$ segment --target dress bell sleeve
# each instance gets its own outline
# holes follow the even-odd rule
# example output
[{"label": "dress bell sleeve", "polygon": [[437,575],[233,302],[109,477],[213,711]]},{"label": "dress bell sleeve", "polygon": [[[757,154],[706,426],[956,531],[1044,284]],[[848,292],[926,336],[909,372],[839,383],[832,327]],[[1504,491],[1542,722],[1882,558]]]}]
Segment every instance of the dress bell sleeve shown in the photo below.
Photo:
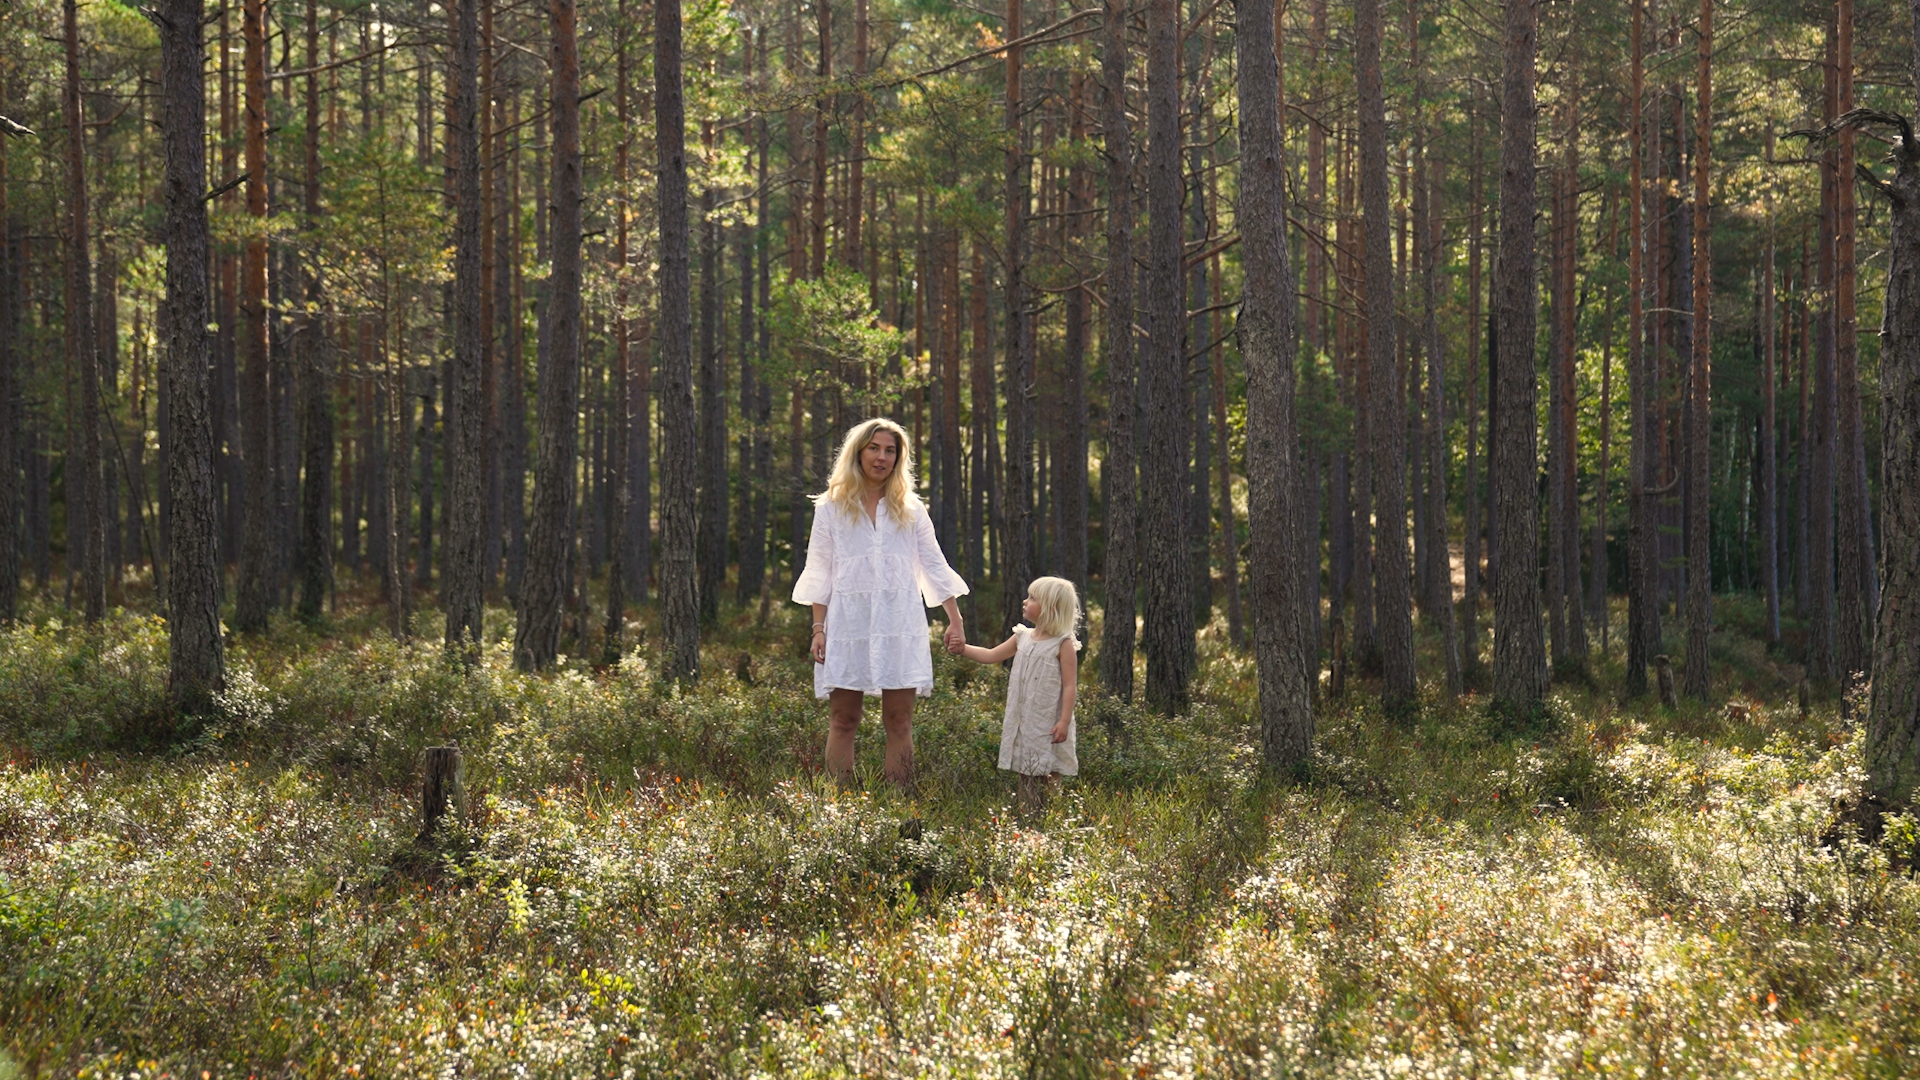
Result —
[{"label": "dress bell sleeve", "polygon": [[965,595],[970,592],[969,587],[951,567],[940,547],[936,533],[924,505],[915,505],[912,515],[914,535],[913,542],[916,583],[927,608],[939,607],[945,599]]},{"label": "dress bell sleeve", "polygon": [[802,605],[829,604],[833,593],[836,531],[832,519],[844,513],[840,508],[831,504],[815,506],[804,568],[794,586],[791,601]]}]

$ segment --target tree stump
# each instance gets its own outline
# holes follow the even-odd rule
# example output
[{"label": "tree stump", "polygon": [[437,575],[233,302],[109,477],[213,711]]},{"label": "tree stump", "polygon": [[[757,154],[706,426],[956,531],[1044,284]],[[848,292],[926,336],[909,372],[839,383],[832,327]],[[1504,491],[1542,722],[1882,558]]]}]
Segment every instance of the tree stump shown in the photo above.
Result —
[{"label": "tree stump", "polygon": [[1660,654],[1653,659],[1657,674],[1659,697],[1663,706],[1670,708],[1678,708],[1678,703],[1671,660],[1666,654]]},{"label": "tree stump", "polygon": [[463,820],[466,814],[466,795],[464,783],[464,760],[456,742],[450,745],[426,748],[423,760],[423,828],[420,835],[422,839],[431,837],[438,829],[450,808]]}]

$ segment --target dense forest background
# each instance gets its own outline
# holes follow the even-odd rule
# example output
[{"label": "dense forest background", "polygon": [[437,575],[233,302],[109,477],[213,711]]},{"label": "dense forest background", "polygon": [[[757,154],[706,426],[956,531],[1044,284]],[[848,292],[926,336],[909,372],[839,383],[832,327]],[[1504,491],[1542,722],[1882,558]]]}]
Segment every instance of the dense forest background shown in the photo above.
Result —
[{"label": "dense forest background", "polygon": [[[1298,0],[994,0],[219,1],[0,0],[0,1076],[1520,1077],[1545,1075],[1915,1077],[1920,1063],[1920,140],[1913,133],[1919,11],[1876,0]],[[1070,577],[1089,602],[1073,731],[1080,771],[1049,799],[1016,797],[998,762],[1008,674],[940,652],[912,720],[912,774],[886,773],[872,723],[850,774],[830,775],[793,583],[838,440],[876,412],[905,424],[938,541],[973,590],[960,601],[970,641],[997,643],[1035,575]]]},{"label": "dense forest background", "polygon": [[[764,621],[804,562],[808,515],[841,433],[867,414],[895,415],[915,434],[919,483],[950,561],[979,586],[965,603],[975,628],[1012,622],[1024,579],[1053,572],[1079,582],[1103,617],[1099,669],[1108,693],[1133,696],[1136,605],[1148,700],[1183,705],[1197,631],[1289,622],[1309,682],[1378,673],[1390,699],[1414,694],[1414,612],[1452,687],[1537,702],[1551,671],[1580,677],[1592,652],[1627,647],[1630,694],[1671,640],[1691,693],[1706,695],[1711,593],[1765,596],[1765,638],[1803,660],[1818,693],[1867,670],[1877,590],[1879,335],[1891,215],[1854,172],[1879,168],[1880,134],[1834,123],[1856,106],[1905,112],[1913,47],[1904,12],[1870,3],[1275,4],[1272,27],[1222,3],[980,8],[966,3],[502,4],[75,5],[14,0],[0,47],[0,110],[21,128],[4,146],[0,616],[19,611],[18,585],[97,619],[108,604],[152,605],[190,624],[165,582],[182,519],[199,553],[174,572],[226,603],[226,628],[257,633],[276,610],[319,619],[351,588],[377,588],[402,636],[439,606],[450,646],[479,644],[486,601],[514,605],[514,661],[537,670],[563,654],[617,659],[635,606],[661,602],[672,671],[696,673],[699,628],[736,609]],[[1482,628],[1506,562],[1535,586],[1550,655],[1504,663]],[[185,176],[206,190],[205,272],[181,233]],[[1278,145],[1257,147],[1242,112],[1267,94],[1278,107]],[[1248,353],[1254,309],[1283,334],[1278,368]],[[1246,180],[1255,152],[1279,163],[1284,191],[1268,200]],[[202,614],[200,683],[217,686],[220,627]],[[1278,70],[1247,68],[1248,33],[1273,41]],[[169,365],[201,373],[182,404]]]}]

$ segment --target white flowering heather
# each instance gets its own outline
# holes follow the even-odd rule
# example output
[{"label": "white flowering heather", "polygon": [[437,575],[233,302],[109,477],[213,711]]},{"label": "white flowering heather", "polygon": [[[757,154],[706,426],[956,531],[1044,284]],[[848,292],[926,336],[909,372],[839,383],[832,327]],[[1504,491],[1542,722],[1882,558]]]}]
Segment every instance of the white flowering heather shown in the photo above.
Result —
[{"label": "white flowering heather", "polygon": [[[822,727],[802,660],[755,661],[752,687],[719,661],[695,690],[655,685],[644,655],[605,672],[571,664],[552,676],[520,676],[497,647],[470,673],[446,667],[436,646],[290,634],[237,647],[219,718],[161,754],[128,742],[164,697],[165,634],[153,620],[124,617],[91,629],[29,622],[0,637],[0,1075],[507,1077],[1565,1077],[1886,1077],[1920,1074],[1920,892],[1909,873],[1917,829],[1903,816],[1869,844],[1841,812],[1860,783],[1861,741],[1832,714],[1766,706],[1739,724],[1714,711],[1622,713],[1601,697],[1555,700],[1550,731],[1503,733],[1476,708],[1435,705],[1396,727],[1361,696],[1324,712],[1311,779],[1292,787],[1259,776],[1244,673],[1207,638],[1199,706],[1172,721],[1116,708],[1081,725],[1082,774],[1042,818],[1014,814],[1010,782],[995,770],[1001,674],[935,665],[940,688],[915,718],[922,788],[910,801],[880,782],[841,790],[816,776]],[[420,750],[458,739],[467,757],[471,815],[428,848],[417,845]],[[857,776],[877,778],[879,739],[868,739]]]}]

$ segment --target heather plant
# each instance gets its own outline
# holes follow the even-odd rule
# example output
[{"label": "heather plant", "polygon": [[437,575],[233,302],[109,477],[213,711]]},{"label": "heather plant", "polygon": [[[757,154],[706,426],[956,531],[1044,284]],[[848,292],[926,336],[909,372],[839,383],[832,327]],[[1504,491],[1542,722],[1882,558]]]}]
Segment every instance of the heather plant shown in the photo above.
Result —
[{"label": "heather plant", "polygon": [[[878,730],[867,732],[851,786],[818,775],[824,719],[799,652],[743,617],[711,637],[698,686],[663,684],[646,649],[609,668],[569,660],[540,677],[512,670],[503,615],[479,666],[452,669],[435,643],[400,643],[349,622],[238,640],[215,715],[169,742],[131,741],[164,700],[164,627],[129,614],[83,630],[42,618],[7,629],[0,687],[0,1075],[1060,1076],[1484,1076],[1488,1075],[1901,1076],[1920,1068],[1920,909],[1911,818],[1896,816],[1871,840],[1842,811],[1861,781],[1861,736],[1832,711],[1803,720],[1783,696],[1744,715],[1620,705],[1576,684],[1548,704],[1544,727],[1515,733],[1474,699],[1385,716],[1365,689],[1323,706],[1311,769],[1282,783],[1259,770],[1248,661],[1214,631],[1202,636],[1196,705],[1174,719],[1103,701],[1081,723],[1082,776],[1042,814],[1020,813],[994,760],[1005,674],[941,660],[916,724],[919,783],[911,796],[880,780]],[[418,841],[420,751],[456,739],[468,761],[469,815],[431,843]]]}]

